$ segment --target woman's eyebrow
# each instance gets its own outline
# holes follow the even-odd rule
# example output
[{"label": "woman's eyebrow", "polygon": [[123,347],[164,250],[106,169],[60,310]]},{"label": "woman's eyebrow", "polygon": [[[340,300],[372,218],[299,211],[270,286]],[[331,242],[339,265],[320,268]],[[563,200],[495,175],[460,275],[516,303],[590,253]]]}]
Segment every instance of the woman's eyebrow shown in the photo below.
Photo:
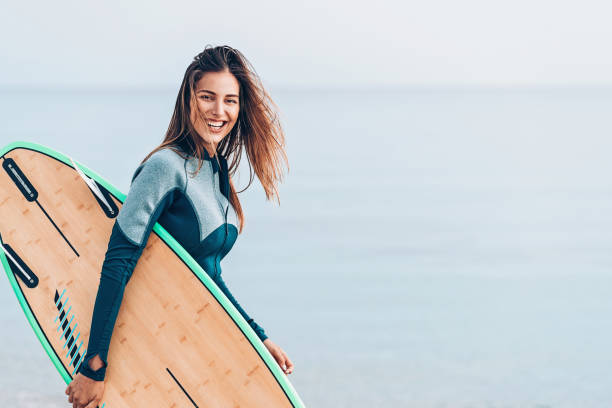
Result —
[{"label": "woman's eyebrow", "polygon": [[[216,93],[212,91],[204,89],[201,89],[196,92],[197,93],[204,92],[209,93],[215,95],[216,95]],[[234,94],[227,94],[226,97],[238,97],[238,95]]]}]

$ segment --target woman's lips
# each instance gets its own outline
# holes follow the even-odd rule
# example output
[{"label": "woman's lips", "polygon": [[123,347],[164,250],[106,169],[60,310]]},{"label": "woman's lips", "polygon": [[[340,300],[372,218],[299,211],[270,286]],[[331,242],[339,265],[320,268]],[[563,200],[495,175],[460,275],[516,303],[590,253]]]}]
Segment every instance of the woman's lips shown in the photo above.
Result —
[{"label": "woman's lips", "polygon": [[208,124],[209,129],[214,133],[218,133],[222,131],[225,126],[227,122],[225,121],[208,121],[207,126]]}]

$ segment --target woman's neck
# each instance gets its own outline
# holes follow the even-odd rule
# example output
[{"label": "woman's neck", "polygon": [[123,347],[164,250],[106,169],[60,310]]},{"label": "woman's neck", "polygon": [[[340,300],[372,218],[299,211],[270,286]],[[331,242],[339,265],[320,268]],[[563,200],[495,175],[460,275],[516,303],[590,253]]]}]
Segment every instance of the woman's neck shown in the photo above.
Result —
[{"label": "woman's neck", "polygon": [[216,154],[216,146],[211,145],[209,144],[205,144],[204,146],[210,158],[214,158]]}]

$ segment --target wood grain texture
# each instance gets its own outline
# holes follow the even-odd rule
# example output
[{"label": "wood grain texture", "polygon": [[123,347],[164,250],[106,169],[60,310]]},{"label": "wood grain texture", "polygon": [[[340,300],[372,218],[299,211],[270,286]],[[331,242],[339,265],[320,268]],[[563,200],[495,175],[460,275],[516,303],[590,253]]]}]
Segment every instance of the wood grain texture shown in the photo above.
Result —
[{"label": "wood grain texture", "polygon": [[[104,400],[105,408],[127,407],[194,407],[170,373],[174,376],[199,407],[292,407],[291,403],[279,384],[249,340],[205,286],[163,240],[153,232],[126,288],[110,346]],[[18,279],[19,285],[41,328],[69,373],[74,369],[60,322],[54,295],[64,291],[64,310],[71,308],[66,318],[74,317],[71,328],[78,324],[73,334],[80,333],[79,343],[83,340],[81,355],[86,349],[94,302],[100,278],[100,272],[114,220],[107,217],[84,182],[73,168],[47,155],[27,149],[14,149],[4,156],[15,161],[38,192],[38,201],[78,252],[77,256],[35,202],[28,202],[4,170],[0,176],[0,230],[3,242],[9,244],[40,279],[39,286],[30,290]],[[122,203],[115,199],[119,209]]]}]

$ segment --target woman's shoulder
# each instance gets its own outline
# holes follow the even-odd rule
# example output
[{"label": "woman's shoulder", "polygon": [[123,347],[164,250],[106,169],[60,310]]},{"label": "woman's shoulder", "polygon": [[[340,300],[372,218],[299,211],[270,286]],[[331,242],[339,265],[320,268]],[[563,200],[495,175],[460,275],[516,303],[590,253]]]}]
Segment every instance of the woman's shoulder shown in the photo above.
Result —
[{"label": "woman's shoulder", "polygon": [[170,148],[162,148],[151,155],[146,161],[139,165],[133,175],[132,182],[141,174],[141,178],[145,178],[152,182],[159,182],[163,181],[174,184],[179,185],[184,183],[186,171],[186,159],[177,152]]},{"label": "woman's shoulder", "polygon": [[182,156],[176,151],[172,148],[168,147],[165,147],[153,153],[143,164],[149,163],[150,165],[159,166],[163,166],[169,169],[176,167],[180,169],[184,169],[185,165],[186,158]]}]

